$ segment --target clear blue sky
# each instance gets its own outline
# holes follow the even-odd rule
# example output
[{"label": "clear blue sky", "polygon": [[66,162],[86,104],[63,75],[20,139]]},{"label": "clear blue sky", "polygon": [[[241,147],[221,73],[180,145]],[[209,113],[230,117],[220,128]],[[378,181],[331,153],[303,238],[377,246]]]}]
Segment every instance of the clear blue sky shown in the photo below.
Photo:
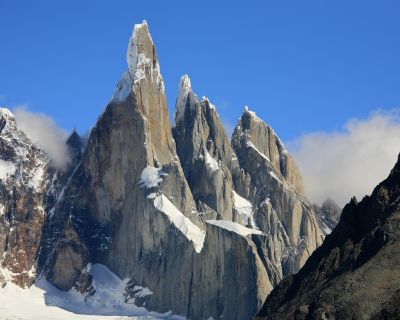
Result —
[{"label": "clear blue sky", "polygon": [[303,133],[319,130],[330,131],[341,127],[346,120],[352,117],[366,117],[370,111],[379,108],[390,109],[400,107],[400,1],[344,1],[340,0],[330,1],[251,1],[91,1],[87,0],[41,1],[0,0],[0,104],[11,106],[28,103],[31,110],[46,113],[53,117],[59,125],[69,130],[76,126],[83,133],[92,126],[112,95],[115,85],[126,68],[126,49],[133,25],[147,19],[158,53],[170,108],[174,107],[179,77],[186,72],[190,75],[195,92],[200,96],[207,95],[217,107],[224,120],[234,124],[241,113],[244,105],[248,105],[262,118],[272,125],[284,140],[289,140]]}]

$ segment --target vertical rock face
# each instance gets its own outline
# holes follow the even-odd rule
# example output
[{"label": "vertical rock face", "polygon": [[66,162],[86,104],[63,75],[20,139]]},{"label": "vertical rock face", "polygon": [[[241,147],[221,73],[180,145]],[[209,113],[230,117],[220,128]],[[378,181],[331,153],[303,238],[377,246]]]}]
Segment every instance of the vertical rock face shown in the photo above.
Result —
[{"label": "vertical rock face", "polygon": [[22,131],[18,130],[14,116],[8,109],[0,108],[0,261],[1,265],[0,272],[3,281],[11,281],[23,287],[31,284],[36,274],[36,258],[39,250],[45,216],[44,203],[48,181],[48,157],[30,141]]},{"label": "vertical rock face", "polygon": [[272,128],[267,125],[246,107],[241,118],[234,131],[232,142],[236,151],[240,150],[242,142],[248,147],[250,147],[256,151],[257,151],[268,160],[270,165],[273,170],[285,179],[285,181],[299,193],[303,193],[303,184],[298,170],[292,158]]},{"label": "vertical rock face", "polygon": [[[297,271],[322,241],[325,232],[321,227],[320,221],[313,208],[302,195],[303,187],[299,172],[292,158],[272,129],[254,114],[246,108],[233,134],[231,146],[215,108],[206,97],[200,101],[193,92],[188,76],[183,76],[180,82],[178,97],[175,110],[175,123],[173,134],[185,174],[199,210],[214,213],[220,219],[235,221],[243,225],[258,228],[268,235],[268,254],[274,263],[279,266],[280,278]],[[247,205],[248,212],[243,209]]]},{"label": "vertical rock face", "polygon": [[400,313],[398,301],[400,289],[400,271],[399,267],[400,259],[400,212],[399,208],[400,190],[400,159],[387,179],[378,185],[374,190],[371,196],[367,196],[359,204],[354,198],[344,208],[338,225],[326,239],[321,247],[317,249],[301,270],[297,274],[286,279],[271,293],[259,315],[261,319],[396,319]]},{"label": "vertical rock face", "polygon": [[[207,223],[198,209],[204,208],[199,201],[197,206],[184,174],[172,135],[162,79],[155,50],[145,22],[136,26],[129,44],[127,57],[129,68],[118,85],[113,97],[93,129],[84,153],[62,190],[63,195],[54,207],[54,216],[49,222],[51,235],[60,235],[44,256],[43,263],[46,276],[54,285],[66,290],[73,286],[82,287],[77,281],[82,278],[82,271],[89,262],[103,263],[122,279],[129,279],[126,294],[127,301],[135,297],[135,286],[148,287],[154,293],[140,300],[149,308],[161,311],[170,311],[196,319],[218,318],[245,319],[254,315],[273,286],[269,278],[269,274],[279,278],[265,251],[265,237],[255,230],[243,227],[245,232],[235,232],[226,228]],[[208,101],[204,101],[205,107],[212,111]],[[230,150],[229,142],[224,139],[225,147]],[[221,199],[218,206],[214,206],[217,210],[222,208]],[[228,307],[232,302],[236,305],[233,309]],[[218,155],[211,148],[213,156]],[[230,189],[228,195],[233,197]]]},{"label": "vertical rock face", "polygon": [[[60,289],[73,289],[90,294],[95,290],[87,273],[89,263],[102,263],[126,282],[125,299],[158,311],[170,311],[193,319],[249,319],[259,311],[267,295],[285,275],[296,272],[324,237],[318,217],[302,194],[301,178],[293,161],[272,129],[248,110],[243,113],[230,142],[224,130],[215,107],[206,97],[199,100],[192,90],[189,78],[185,76],[181,79],[173,130],[170,125],[163,81],[156,52],[147,24],[143,22],[134,28],[127,50],[128,69],[118,84],[112,97],[91,132],[86,145],[74,130],[67,142],[71,157],[68,167],[61,171],[50,168],[45,154],[27,141],[25,135],[17,130],[12,116],[3,110],[0,139],[2,148],[0,168],[7,168],[6,172],[0,171],[1,185],[0,240],[3,267],[19,276],[18,284],[25,285],[35,269]],[[143,287],[148,288],[145,295],[137,290]],[[22,247],[25,255],[19,256]]]},{"label": "vertical rock face", "polygon": [[244,112],[235,129],[232,138],[232,146],[237,156],[242,175],[236,182],[236,188],[243,196],[251,201],[256,209],[255,220],[260,229],[273,238],[271,250],[274,261],[282,267],[282,272],[284,276],[294,273],[302,266],[313,251],[322,243],[325,233],[317,216],[312,207],[302,194],[303,187],[299,171],[282,143],[271,128],[246,107]]},{"label": "vertical rock face", "polygon": [[178,97],[175,109],[175,125],[172,132],[177,145],[178,154],[187,180],[199,210],[207,212],[209,217],[230,220],[235,220],[234,213],[233,181],[231,171],[235,157],[214,105],[205,97],[200,101],[191,88],[190,80],[186,74],[181,78]]}]

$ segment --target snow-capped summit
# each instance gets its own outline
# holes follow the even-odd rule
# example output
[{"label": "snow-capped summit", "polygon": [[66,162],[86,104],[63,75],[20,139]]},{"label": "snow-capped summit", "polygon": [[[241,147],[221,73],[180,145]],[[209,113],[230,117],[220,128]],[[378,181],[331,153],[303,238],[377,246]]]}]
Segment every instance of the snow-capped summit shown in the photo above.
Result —
[{"label": "snow-capped summit", "polygon": [[160,72],[160,69],[155,48],[148,27],[147,23],[145,20],[140,24],[135,24],[130,38],[128,42],[127,55],[126,53],[128,69],[123,75],[122,78],[118,83],[111,101],[119,103],[125,101],[133,89],[133,85],[138,85],[140,81],[147,79],[155,83],[158,89],[159,90],[164,93],[164,82]]},{"label": "snow-capped summit", "polygon": [[134,77],[138,66],[139,56],[144,53],[140,51],[142,43],[139,42],[139,34],[143,33],[147,35],[151,44],[154,45],[150,35],[148,31],[148,26],[146,20],[142,20],[144,21],[140,24],[135,24],[134,29],[133,27],[131,38],[129,39],[127,53],[127,58],[128,70]]},{"label": "snow-capped summit", "polygon": [[180,102],[183,100],[185,100],[188,94],[192,91],[191,82],[191,81],[188,75],[186,74],[182,76],[179,83],[179,88],[178,99],[176,99]]},{"label": "snow-capped summit", "polygon": [[14,115],[9,109],[4,107],[0,107],[0,116],[1,118],[14,119],[15,121],[15,117]]},{"label": "snow-capped summit", "polygon": [[0,132],[12,131],[16,131],[16,120],[14,115],[10,110],[10,109],[3,107],[1,107],[0,110]]},{"label": "snow-capped summit", "polygon": [[243,115],[246,115],[251,117],[255,120],[263,122],[263,120],[262,120],[257,116],[255,112],[250,110],[249,106],[245,106],[243,111]]},{"label": "snow-capped summit", "polygon": [[[169,111],[155,48],[146,21],[134,27],[128,44],[127,57],[128,66],[111,99],[91,131],[86,145],[75,130],[66,143],[73,158],[65,172],[57,172],[49,168],[47,156],[19,130],[2,131],[0,135],[0,259],[3,277],[22,286],[31,284],[37,271],[58,288],[64,290],[77,290],[90,300],[93,295],[107,297],[102,291],[112,289],[101,286],[87,272],[90,263],[101,263],[123,280],[120,284],[124,294],[123,300],[158,311],[171,311],[194,320],[207,319],[250,319],[258,310],[261,302],[284,275],[296,272],[322,239],[314,213],[295,185],[297,169],[286,154],[273,130],[248,110],[244,113],[230,141],[215,107],[206,97],[199,100],[193,91],[189,77],[185,75],[180,79],[175,115],[175,126],[171,128]],[[2,119],[13,119],[7,110],[2,110]],[[114,305],[113,299],[105,304]]]}]

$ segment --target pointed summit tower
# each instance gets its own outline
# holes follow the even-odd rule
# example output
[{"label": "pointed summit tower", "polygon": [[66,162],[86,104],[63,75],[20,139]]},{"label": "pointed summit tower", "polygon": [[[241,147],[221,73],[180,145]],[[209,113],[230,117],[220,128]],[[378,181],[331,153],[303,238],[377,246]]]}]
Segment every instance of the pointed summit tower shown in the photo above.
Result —
[{"label": "pointed summit tower", "polygon": [[[196,143],[189,147],[189,140],[177,140],[179,148],[186,144],[190,150],[177,152],[170,125],[169,116],[157,55],[146,22],[135,26],[128,46],[127,57],[128,69],[116,87],[114,95],[92,130],[80,163],[74,170],[55,209],[54,216],[57,221],[52,234],[58,241],[47,241],[55,247],[48,249],[50,259],[45,264],[44,273],[51,282],[62,289],[90,287],[85,271],[88,263],[102,263],[122,279],[128,279],[124,299],[145,305],[149,309],[164,312],[170,311],[194,319],[223,318],[232,319],[236,316],[245,319],[256,313],[272,286],[265,265],[270,261],[259,253],[264,249],[256,246],[265,236],[261,232],[233,222],[227,226],[216,223],[207,223],[207,219],[222,217],[232,220],[232,196],[230,172],[226,164],[233,161],[232,150],[214,107],[206,98],[201,101],[192,93],[189,77],[182,78],[175,122],[175,130],[183,130],[179,137],[187,139],[195,138]],[[203,185],[209,184],[207,191],[189,188],[190,176],[183,173],[194,158],[206,175],[201,177]],[[186,121],[193,116],[189,112],[194,112],[194,119],[203,126],[197,131],[189,129],[185,131]],[[146,287],[151,294],[141,296],[137,291],[137,287]],[[244,288],[228,299],[237,287]],[[205,216],[205,207],[209,208],[210,216]],[[232,311],[228,307],[232,302],[236,305]],[[215,301],[210,304],[209,297],[215,297]],[[223,185],[224,192],[217,191]]]}]

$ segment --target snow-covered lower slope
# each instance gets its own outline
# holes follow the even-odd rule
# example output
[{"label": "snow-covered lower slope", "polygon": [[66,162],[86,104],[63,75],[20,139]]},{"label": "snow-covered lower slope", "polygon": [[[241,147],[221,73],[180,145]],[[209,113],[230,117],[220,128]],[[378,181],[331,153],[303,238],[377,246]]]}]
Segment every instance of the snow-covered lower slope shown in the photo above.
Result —
[{"label": "snow-covered lower slope", "polygon": [[[142,307],[138,307],[132,304],[125,303],[124,292],[126,281],[119,278],[103,265],[97,264],[89,266],[89,272],[93,278],[93,285],[96,291],[94,295],[86,297],[73,289],[67,292],[59,290],[45,280],[41,279],[28,289],[23,289],[10,282],[4,288],[0,289],[0,320],[34,320],[38,319],[45,320],[91,320],[106,319],[110,320],[135,319],[144,319],[148,320],[155,319],[184,320],[184,318],[178,316],[174,316],[169,313],[161,314],[150,312]],[[150,290],[146,289],[147,294],[151,294]]]}]

